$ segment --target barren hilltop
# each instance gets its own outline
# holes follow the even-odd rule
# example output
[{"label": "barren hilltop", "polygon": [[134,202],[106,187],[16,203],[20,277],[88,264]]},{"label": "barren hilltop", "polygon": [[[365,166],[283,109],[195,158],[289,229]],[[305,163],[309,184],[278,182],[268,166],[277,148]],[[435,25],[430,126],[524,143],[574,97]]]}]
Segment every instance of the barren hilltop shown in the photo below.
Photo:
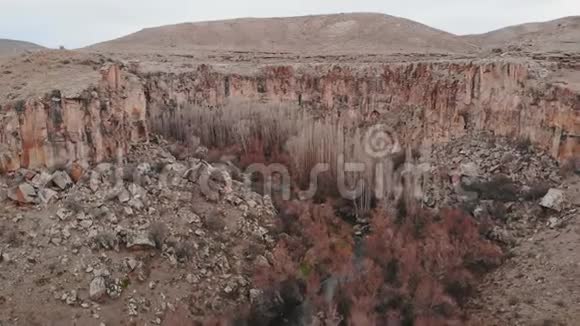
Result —
[{"label": "barren hilltop", "polygon": [[580,52],[580,16],[572,16],[546,22],[528,23],[504,28],[483,34],[466,36],[465,40],[472,42],[485,48],[499,48],[508,46],[517,47],[526,50],[540,52],[556,51],[561,52],[569,51]]},{"label": "barren hilltop", "polygon": [[44,49],[44,47],[33,43],[21,41],[6,39],[0,39],[0,57],[5,56],[11,56],[19,54],[24,52]]},{"label": "barren hilltop", "polygon": [[473,46],[452,34],[406,19],[388,15],[372,13],[322,15],[282,18],[247,18],[228,20],[179,24],[146,29],[118,39],[90,46],[88,50],[119,51],[164,51],[217,50],[229,50],[271,52],[310,52],[339,54],[344,53],[440,52],[458,53],[474,50]]}]

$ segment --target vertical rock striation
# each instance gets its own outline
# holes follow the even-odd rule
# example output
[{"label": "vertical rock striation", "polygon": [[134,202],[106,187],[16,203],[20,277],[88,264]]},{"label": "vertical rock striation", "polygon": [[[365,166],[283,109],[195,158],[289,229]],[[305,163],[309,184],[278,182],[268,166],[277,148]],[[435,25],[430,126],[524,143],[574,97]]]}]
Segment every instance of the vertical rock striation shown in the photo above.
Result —
[{"label": "vertical rock striation", "polygon": [[573,90],[543,81],[528,62],[497,60],[465,60],[356,65],[352,64],[313,64],[266,66],[250,72],[239,73],[201,64],[194,70],[177,73],[160,72],[137,75],[124,71],[117,64],[101,69],[102,78],[80,94],[68,95],[65,90],[56,90],[39,98],[34,98],[3,104],[0,109],[0,171],[5,172],[22,168],[52,168],[73,163],[84,164],[110,159],[125,151],[131,142],[148,141],[149,121],[167,119],[192,106],[218,106],[237,101],[272,103],[292,103],[305,108],[327,112],[350,109],[363,116],[375,113],[385,120],[392,120],[394,127],[402,133],[443,142],[470,132],[486,130],[498,135],[528,139],[561,160],[580,155],[580,94]]},{"label": "vertical rock striation", "polygon": [[134,76],[123,76],[119,67],[114,64],[102,69],[102,78],[98,83],[79,94],[67,96],[64,90],[56,90],[39,98],[31,98],[3,105],[0,112],[0,171],[5,172],[13,171],[21,167],[28,168],[53,168],[74,163],[84,165],[113,158],[119,151],[125,151],[130,142],[147,141],[146,105],[145,96],[139,80]]},{"label": "vertical rock striation", "polygon": [[494,60],[444,62],[422,62],[367,65],[363,67],[351,65],[268,66],[249,74],[223,73],[204,65],[194,71],[177,74],[160,73],[148,75],[145,88],[149,98],[149,114],[152,119],[163,119],[192,105],[217,106],[239,99],[248,101],[277,103],[288,102],[315,110],[340,110],[349,108],[357,110],[363,116],[375,111],[387,119],[398,119],[397,128],[414,130],[415,135],[439,141],[446,141],[470,132],[486,130],[498,135],[520,138],[527,138],[559,159],[580,155],[580,94],[569,89],[544,82],[527,63]]}]

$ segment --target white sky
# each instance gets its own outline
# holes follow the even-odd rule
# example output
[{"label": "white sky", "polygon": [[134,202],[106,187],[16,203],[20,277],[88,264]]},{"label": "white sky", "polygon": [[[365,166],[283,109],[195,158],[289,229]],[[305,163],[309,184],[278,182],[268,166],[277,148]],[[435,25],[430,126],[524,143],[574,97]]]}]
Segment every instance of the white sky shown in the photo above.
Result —
[{"label": "white sky", "polygon": [[456,34],[480,33],[511,25],[527,22],[551,20],[565,16],[580,15],[580,0],[361,0],[154,0],[0,0],[0,37],[34,42],[49,47],[65,46],[69,48],[76,48],[119,37],[148,27],[186,22],[244,17],[294,16],[301,15],[348,12],[378,12],[408,18]]}]

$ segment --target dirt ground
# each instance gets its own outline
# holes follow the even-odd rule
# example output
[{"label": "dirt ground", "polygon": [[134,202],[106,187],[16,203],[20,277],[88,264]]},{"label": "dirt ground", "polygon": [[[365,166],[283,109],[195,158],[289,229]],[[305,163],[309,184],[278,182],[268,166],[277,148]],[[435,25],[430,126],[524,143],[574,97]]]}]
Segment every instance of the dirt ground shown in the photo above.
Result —
[{"label": "dirt ground", "polygon": [[[148,152],[149,163],[139,160],[139,169],[146,182],[126,181],[120,186],[110,182],[114,169],[110,164],[103,164],[88,173],[86,178],[74,185],[69,182],[65,190],[49,183],[42,187],[54,195],[48,202],[18,206],[13,201],[3,201],[0,210],[0,326],[59,325],[158,325],[179,310],[185,310],[192,318],[223,314],[249,301],[252,272],[255,264],[268,264],[268,230],[274,211],[267,199],[235,182],[232,189],[226,190],[216,185],[216,197],[207,197],[192,174],[188,179],[181,177],[187,166],[159,147],[146,145],[135,155],[135,159],[143,157],[143,151]],[[171,184],[160,182],[161,175],[149,168],[156,164],[164,164],[170,171]],[[5,181],[19,183],[17,175]],[[49,180],[39,175],[35,180]],[[7,183],[1,188],[5,195]]]},{"label": "dirt ground", "polygon": [[[509,253],[510,258],[497,270],[488,276],[480,287],[480,297],[472,302],[473,314],[486,325],[576,325],[580,314],[580,251],[580,210],[575,209],[558,222],[551,225],[550,221],[534,230],[529,235],[518,240],[518,244]],[[571,196],[577,196],[575,200],[580,200],[580,177],[573,177],[567,181],[570,186]]]}]

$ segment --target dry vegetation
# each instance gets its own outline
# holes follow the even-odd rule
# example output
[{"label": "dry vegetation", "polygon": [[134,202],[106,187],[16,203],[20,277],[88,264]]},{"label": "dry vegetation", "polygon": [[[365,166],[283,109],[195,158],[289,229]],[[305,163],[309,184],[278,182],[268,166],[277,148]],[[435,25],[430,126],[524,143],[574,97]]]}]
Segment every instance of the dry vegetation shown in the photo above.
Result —
[{"label": "dry vegetation", "polygon": [[[370,186],[377,176],[368,172],[359,175],[366,183],[364,194],[353,201],[339,199],[337,157],[342,153],[347,161],[364,163],[372,169],[379,163],[389,162],[389,169],[417,158],[418,153],[395,151],[378,163],[365,152],[361,128],[345,126],[339,118],[329,117],[315,119],[300,111],[284,106],[240,106],[209,110],[200,108],[171,111],[155,126],[156,131],[191,145],[205,144],[221,153],[233,153],[240,156],[240,163],[245,166],[254,163],[284,163],[290,166],[293,185],[303,189],[307,187],[311,169],[318,163],[331,163],[329,171],[319,177],[318,194],[312,201],[294,201],[278,202],[280,211],[278,224],[274,232],[277,238],[270,266],[257,266],[253,286],[264,291],[260,299],[242,312],[235,313],[237,325],[462,325],[467,320],[462,308],[481,275],[499,264],[502,258],[502,249],[481,237],[479,224],[471,217],[458,210],[433,211],[422,209],[416,202],[417,181],[411,172],[397,181],[397,191],[386,198],[395,204],[396,210],[385,209],[388,205],[376,205],[376,194]],[[474,191],[506,197],[512,196],[512,185],[503,179],[495,179],[486,184],[472,184]],[[361,209],[370,219],[370,232],[364,237],[354,237],[353,226],[346,213],[353,205],[357,216]],[[177,317],[166,325],[188,325],[186,318]]]},{"label": "dry vegetation", "polygon": [[258,284],[279,287],[289,281],[297,283],[302,292],[302,305],[311,305],[315,311],[322,311],[317,324],[328,325],[462,325],[464,317],[461,308],[473,291],[476,279],[482,273],[499,264],[502,254],[499,248],[480,237],[477,225],[471,218],[457,211],[443,211],[436,214],[425,211],[419,211],[400,219],[391,218],[381,211],[373,211],[371,234],[356,244],[351,240],[349,227],[326,205],[297,208],[299,212],[285,216],[280,238],[275,250],[275,263],[273,267],[257,274]]},{"label": "dry vegetation", "polygon": [[[177,108],[168,109],[153,125],[153,131],[182,142],[185,148],[195,148],[200,144],[209,146],[211,160],[216,160],[223,154],[231,154],[239,160],[240,167],[245,168],[254,163],[282,163],[287,169],[295,186],[294,193],[298,194],[309,189],[314,180],[317,184],[317,197],[349,197],[362,212],[367,212],[372,206],[373,197],[398,200],[402,197],[401,190],[387,187],[379,194],[375,188],[378,181],[385,185],[393,183],[381,178],[398,177],[395,172],[404,166],[405,162],[414,163],[420,156],[417,151],[402,151],[399,142],[394,138],[380,145],[390,148],[385,157],[376,157],[368,153],[366,134],[368,122],[363,119],[354,119],[332,113],[324,117],[315,117],[298,108],[285,105],[262,105],[238,103],[211,109],[199,107]],[[342,168],[345,163],[364,163],[364,171],[349,172]],[[347,194],[336,184],[339,179],[343,180],[347,190],[360,189],[356,195]],[[328,166],[314,178],[310,175],[319,163],[324,163]],[[261,171],[260,176],[268,172]]]},{"label": "dry vegetation", "polygon": [[[499,265],[503,257],[501,249],[479,235],[477,223],[470,217],[456,210],[444,210],[438,213],[420,211],[397,220],[378,210],[372,211],[372,232],[366,238],[352,238],[352,227],[336,215],[331,206],[326,204],[318,205],[293,202],[286,204],[276,230],[278,235],[272,258],[273,266],[256,266],[254,287],[264,290],[263,294],[249,307],[223,318],[208,320],[198,325],[349,325],[356,326],[381,325],[465,325],[468,319],[463,310],[468,298],[474,294],[476,284],[482,274]],[[185,317],[183,312],[166,320],[166,326],[197,325]]]}]

